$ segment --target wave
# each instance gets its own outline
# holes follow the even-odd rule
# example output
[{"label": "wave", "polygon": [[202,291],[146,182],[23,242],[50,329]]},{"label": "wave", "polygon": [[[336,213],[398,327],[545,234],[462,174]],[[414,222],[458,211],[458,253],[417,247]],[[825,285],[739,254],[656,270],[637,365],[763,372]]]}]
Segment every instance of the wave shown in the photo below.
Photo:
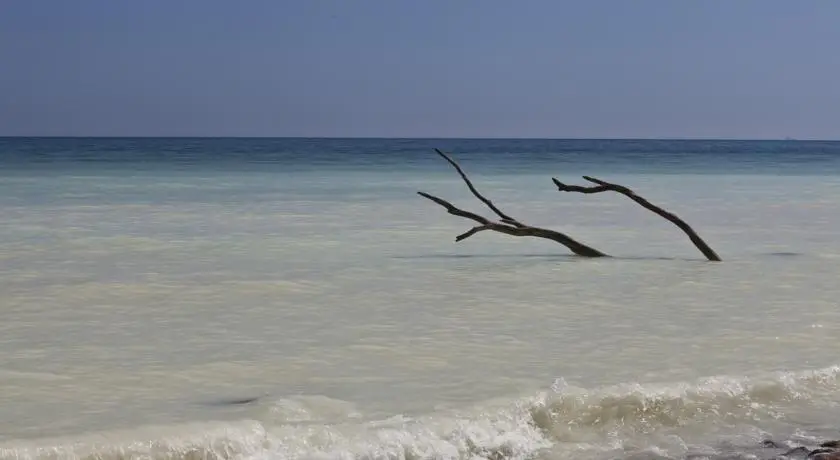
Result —
[{"label": "wave", "polygon": [[[747,377],[709,377],[691,383],[627,384],[589,389],[571,386],[560,378],[549,390],[528,397],[490,401],[468,408],[438,412],[420,417],[397,416],[369,421],[353,404],[324,397],[298,397],[263,401],[254,409],[253,420],[145,428],[72,437],[15,441],[0,446],[0,459],[54,459],[117,460],[138,458],[176,460],[223,459],[486,459],[490,460],[548,458],[681,458],[696,450],[709,455],[729,449],[760,449],[768,428],[779,427],[768,422],[784,423],[790,411],[836,407],[840,365],[816,370],[778,373]],[[793,420],[789,432],[805,436]],[[738,427],[742,427],[741,438],[733,444]]]},{"label": "wave", "polygon": [[537,410],[535,417],[544,427],[571,426],[597,427],[615,424],[640,428],[649,428],[657,426],[675,426],[692,421],[698,422],[706,419],[739,421],[760,419],[769,416],[776,418],[783,416],[779,409],[780,404],[798,402],[807,404],[824,397],[831,397],[833,391],[837,390],[840,376],[840,366],[833,366],[822,369],[797,372],[781,372],[752,377],[735,378],[726,376],[708,377],[692,383],[685,382],[656,384],[625,384],[591,390],[571,386],[561,379],[555,383],[545,405]]}]

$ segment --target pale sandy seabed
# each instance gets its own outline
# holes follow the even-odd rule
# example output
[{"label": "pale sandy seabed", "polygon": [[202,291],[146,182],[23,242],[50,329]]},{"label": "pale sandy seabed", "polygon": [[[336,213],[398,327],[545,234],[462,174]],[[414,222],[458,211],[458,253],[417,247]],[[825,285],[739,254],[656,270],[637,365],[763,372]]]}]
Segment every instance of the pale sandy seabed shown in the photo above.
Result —
[{"label": "pale sandy seabed", "polygon": [[[484,211],[454,177],[337,175],[318,179],[251,173],[209,180],[185,176],[164,186],[143,178],[20,178],[2,183],[0,243],[0,458],[675,458],[736,455],[769,458],[781,450],[759,447],[766,437],[793,445],[840,438],[838,333],[840,329],[840,179],[833,177],[707,176],[611,176],[689,220],[726,260],[718,264],[706,262],[676,228],[620,196],[557,194],[547,176],[476,176],[477,184],[505,210],[528,223],[560,229],[617,257],[583,261],[551,243],[483,233],[456,245],[452,239],[471,225],[413,194],[417,189],[433,192],[471,210]],[[26,204],[22,190],[52,190],[59,198]]]}]

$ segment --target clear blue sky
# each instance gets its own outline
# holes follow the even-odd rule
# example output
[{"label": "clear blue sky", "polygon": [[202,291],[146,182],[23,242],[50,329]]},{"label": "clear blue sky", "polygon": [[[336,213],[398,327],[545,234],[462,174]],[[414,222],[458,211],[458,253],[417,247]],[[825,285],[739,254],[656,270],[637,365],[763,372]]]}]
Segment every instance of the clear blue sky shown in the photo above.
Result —
[{"label": "clear blue sky", "polygon": [[460,0],[5,0],[0,7],[0,135],[499,137],[551,137],[840,138],[840,0],[706,0],[702,1],[650,0]]}]

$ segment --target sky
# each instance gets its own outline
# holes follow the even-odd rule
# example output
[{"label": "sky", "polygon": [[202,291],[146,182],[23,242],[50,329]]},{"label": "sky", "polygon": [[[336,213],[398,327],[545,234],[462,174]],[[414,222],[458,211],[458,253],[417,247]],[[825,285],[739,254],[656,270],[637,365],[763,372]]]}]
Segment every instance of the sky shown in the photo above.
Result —
[{"label": "sky", "polygon": [[840,2],[833,0],[710,0],[687,2],[668,0],[294,0],[142,0],[6,0],[0,4],[0,136],[201,136],[651,138],[840,139]]}]

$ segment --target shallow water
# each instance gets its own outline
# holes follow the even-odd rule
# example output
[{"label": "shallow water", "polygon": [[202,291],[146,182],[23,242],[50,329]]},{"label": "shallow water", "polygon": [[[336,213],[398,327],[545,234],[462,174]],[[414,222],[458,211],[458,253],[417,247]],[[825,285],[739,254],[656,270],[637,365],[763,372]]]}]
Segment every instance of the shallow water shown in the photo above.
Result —
[{"label": "shallow water", "polygon": [[765,437],[793,443],[840,437],[840,372],[836,341],[840,327],[840,247],[835,240],[840,221],[840,173],[829,168],[821,174],[690,174],[680,168],[646,174],[618,168],[590,172],[629,186],[688,220],[726,260],[722,263],[707,263],[678,229],[621,196],[560,194],[551,188],[551,174],[573,183],[576,176],[539,165],[539,170],[506,172],[502,163],[463,161],[479,188],[505,210],[526,222],[562,230],[614,256],[608,259],[580,260],[555,243],[483,233],[456,244],[453,238],[471,225],[414,194],[423,189],[471,210],[484,211],[444,163],[414,170],[349,168],[168,168],[145,165],[9,167],[0,178],[0,293],[0,347],[0,458],[646,458],[779,453],[759,446]]}]

